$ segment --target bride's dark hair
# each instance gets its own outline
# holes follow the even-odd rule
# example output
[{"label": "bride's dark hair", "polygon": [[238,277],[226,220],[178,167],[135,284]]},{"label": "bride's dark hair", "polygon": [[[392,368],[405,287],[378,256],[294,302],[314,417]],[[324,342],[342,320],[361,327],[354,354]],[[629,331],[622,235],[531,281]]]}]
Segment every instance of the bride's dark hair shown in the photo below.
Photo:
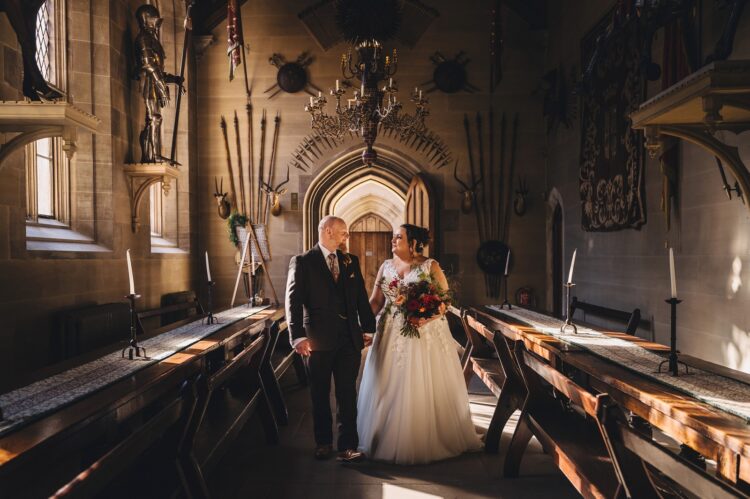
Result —
[{"label": "bride's dark hair", "polygon": [[429,230],[423,227],[411,224],[402,224],[401,227],[405,229],[408,243],[411,246],[412,241],[416,241],[415,251],[420,254],[423,252],[424,246],[428,245],[429,241]]}]

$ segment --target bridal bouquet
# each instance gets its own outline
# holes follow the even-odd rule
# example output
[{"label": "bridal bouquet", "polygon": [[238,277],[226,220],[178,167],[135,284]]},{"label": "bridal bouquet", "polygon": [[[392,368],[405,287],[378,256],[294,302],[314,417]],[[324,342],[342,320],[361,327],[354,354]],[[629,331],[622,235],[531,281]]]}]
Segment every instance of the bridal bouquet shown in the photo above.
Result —
[{"label": "bridal bouquet", "polygon": [[389,283],[389,288],[397,290],[397,296],[392,305],[397,306],[396,313],[401,313],[404,319],[401,334],[406,337],[420,337],[418,327],[423,320],[427,320],[445,312],[451,301],[450,293],[437,285],[429,274],[420,273],[417,281],[404,284],[395,279]]}]

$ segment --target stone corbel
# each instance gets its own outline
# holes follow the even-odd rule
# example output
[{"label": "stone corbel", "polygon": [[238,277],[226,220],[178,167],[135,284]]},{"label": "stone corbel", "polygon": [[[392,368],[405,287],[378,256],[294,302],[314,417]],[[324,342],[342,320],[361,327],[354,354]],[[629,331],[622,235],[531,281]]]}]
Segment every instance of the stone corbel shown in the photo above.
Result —
[{"label": "stone corbel", "polygon": [[722,164],[728,167],[736,179],[746,200],[750,194],[750,173],[740,157],[738,148],[727,144],[718,139],[706,126],[700,125],[650,125],[644,127],[646,143],[646,147],[651,157],[655,158],[660,152],[662,145],[662,135],[672,136],[697,145],[720,160]]},{"label": "stone corbel", "polygon": [[76,145],[78,129],[81,128],[94,134],[101,120],[67,102],[37,102],[15,101],[0,101],[0,133],[18,134],[0,146],[0,169],[2,169],[5,159],[14,152],[21,149],[29,143],[45,138],[54,137],[63,137],[63,149],[70,160],[77,149]]},{"label": "stone corbel", "polygon": [[155,183],[161,182],[164,195],[167,196],[171,188],[171,180],[178,178],[178,172],[177,168],[165,162],[160,163],[146,163],[126,164],[124,170],[130,181],[129,190],[131,201],[131,229],[134,234],[140,229],[139,209],[142,200],[149,187]]}]

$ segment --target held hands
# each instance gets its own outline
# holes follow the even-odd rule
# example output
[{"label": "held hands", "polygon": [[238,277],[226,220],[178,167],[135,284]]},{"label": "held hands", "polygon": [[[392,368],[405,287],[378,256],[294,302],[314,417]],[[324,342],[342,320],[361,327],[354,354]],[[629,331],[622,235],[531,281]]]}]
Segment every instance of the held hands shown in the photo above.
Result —
[{"label": "held hands", "polygon": [[304,339],[298,343],[295,347],[295,352],[304,357],[310,356],[311,352],[310,342],[309,339]]},{"label": "held hands", "polygon": [[363,339],[365,348],[373,344],[373,334],[371,333],[363,333]]}]

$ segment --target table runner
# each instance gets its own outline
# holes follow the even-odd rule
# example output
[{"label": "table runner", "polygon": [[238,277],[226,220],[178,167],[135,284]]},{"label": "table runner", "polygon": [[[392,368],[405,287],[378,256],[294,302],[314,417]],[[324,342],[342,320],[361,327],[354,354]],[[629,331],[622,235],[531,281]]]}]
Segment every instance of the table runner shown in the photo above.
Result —
[{"label": "table runner", "polygon": [[214,315],[220,322],[215,324],[202,324],[202,320],[197,320],[139,343],[147,349],[148,359],[142,360],[130,360],[122,357],[119,350],[95,360],[4,394],[0,395],[0,406],[4,418],[0,423],[0,436],[15,429],[126,377],[185,348],[223,328],[267,308],[268,305],[250,308],[246,305],[241,305]]},{"label": "table runner", "polygon": [[713,373],[690,367],[691,374],[674,377],[664,371],[665,364],[661,373],[657,372],[659,364],[667,358],[649,351],[633,342],[609,336],[589,328],[577,325],[577,334],[559,331],[564,321],[521,308],[503,309],[497,305],[489,305],[488,308],[522,322],[539,331],[580,347],[604,359],[615,363],[625,368],[696,398],[712,406],[740,417],[750,422],[750,386],[737,380]]}]

